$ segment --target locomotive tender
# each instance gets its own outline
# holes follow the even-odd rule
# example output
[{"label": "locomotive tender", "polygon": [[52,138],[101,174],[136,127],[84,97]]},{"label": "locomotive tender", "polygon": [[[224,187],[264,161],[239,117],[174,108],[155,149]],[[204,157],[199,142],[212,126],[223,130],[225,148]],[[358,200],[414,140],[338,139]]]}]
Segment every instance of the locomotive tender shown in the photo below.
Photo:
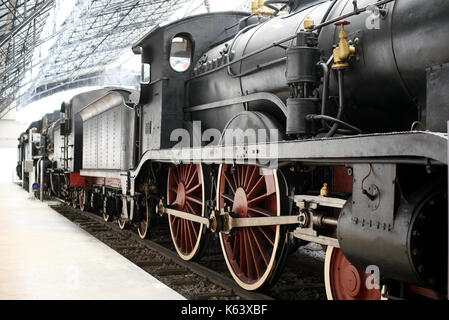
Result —
[{"label": "locomotive tender", "polygon": [[[449,30],[449,2],[442,0],[292,0],[286,1],[254,1],[252,14],[236,12],[212,13],[187,18],[152,30],[133,46],[133,51],[142,57],[142,81],[139,100],[132,92],[118,89],[100,92],[77,108],[73,102],[61,110],[70,121],[61,122],[60,134],[64,139],[62,162],[55,156],[53,168],[49,172],[54,193],[71,199],[74,206],[101,211],[106,221],[116,219],[121,228],[134,223],[141,238],[148,237],[153,213],[167,214],[173,243],[180,257],[186,260],[200,259],[212,234],[217,233],[228,269],[237,283],[248,290],[263,289],[273,284],[279,276],[289,252],[310,242],[321,244],[326,251],[325,276],[327,297],[331,299],[442,298],[447,296],[447,130],[449,116],[449,48],[446,44]],[[72,147],[73,156],[66,155]]]}]

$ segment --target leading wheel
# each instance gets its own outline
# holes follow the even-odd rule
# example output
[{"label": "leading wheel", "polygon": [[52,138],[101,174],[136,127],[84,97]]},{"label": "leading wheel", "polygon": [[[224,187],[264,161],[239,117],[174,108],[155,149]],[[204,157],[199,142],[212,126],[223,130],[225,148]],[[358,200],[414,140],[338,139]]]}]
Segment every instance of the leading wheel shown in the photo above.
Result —
[{"label": "leading wheel", "polygon": [[381,300],[381,293],[380,289],[368,289],[366,285],[366,281],[369,275],[352,265],[346,258],[341,250],[341,249],[328,246],[326,253],[325,266],[325,285],[327,298],[330,300]]},{"label": "leading wheel", "polygon": [[[203,172],[203,166],[200,164],[187,164],[178,166],[171,166],[168,173],[167,196],[167,205],[176,206],[177,210],[191,214],[206,217],[206,210],[207,190],[205,178]],[[180,257],[184,260],[189,261],[200,257],[207,243],[207,231],[204,225],[184,219],[172,216],[169,216],[169,225],[173,243]]]},{"label": "leading wheel", "polygon": [[[280,273],[288,253],[288,249],[285,244],[286,243],[287,227],[272,226],[236,228],[228,235],[220,233],[220,241],[226,263],[231,274],[237,283],[246,290],[255,290],[272,285],[276,280]],[[227,207],[231,207],[233,213],[241,217],[261,217],[280,216],[285,209],[286,191],[286,186],[279,170],[265,170],[255,166],[241,165],[234,166],[228,165],[221,165],[219,172],[217,191],[218,210]]]}]

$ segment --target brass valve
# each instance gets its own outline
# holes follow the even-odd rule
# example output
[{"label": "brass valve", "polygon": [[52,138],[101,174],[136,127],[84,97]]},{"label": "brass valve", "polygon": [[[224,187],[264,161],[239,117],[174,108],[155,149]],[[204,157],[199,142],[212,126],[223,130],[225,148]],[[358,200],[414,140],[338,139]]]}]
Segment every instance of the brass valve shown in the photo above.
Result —
[{"label": "brass valve", "polygon": [[306,18],[304,22],[304,28],[306,31],[311,32],[315,26],[315,24],[314,20],[310,17],[309,16],[307,17]]},{"label": "brass valve", "polygon": [[339,35],[340,41],[338,47],[334,49],[333,53],[334,63],[332,69],[336,70],[348,68],[349,66],[347,61],[349,57],[356,55],[356,47],[348,43],[347,38],[347,34],[343,26],[351,24],[349,21],[340,21],[334,24],[337,26],[341,26],[341,30]]},{"label": "brass valve", "polygon": [[329,196],[329,192],[328,185],[327,183],[324,183],[322,189],[320,191],[320,196],[327,197]]},{"label": "brass valve", "polygon": [[272,17],[274,17],[274,11],[267,8],[264,4],[265,0],[254,0],[251,4],[252,10],[252,14],[257,16],[259,19],[263,17],[262,16],[266,15]]}]

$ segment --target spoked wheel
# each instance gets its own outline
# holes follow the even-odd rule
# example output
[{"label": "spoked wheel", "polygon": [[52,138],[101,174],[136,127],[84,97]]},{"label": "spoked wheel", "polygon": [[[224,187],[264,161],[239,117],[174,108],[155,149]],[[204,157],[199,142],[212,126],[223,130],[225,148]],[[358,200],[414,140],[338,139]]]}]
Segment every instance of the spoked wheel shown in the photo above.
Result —
[{"label": "spoked wheel", "polygon": [[78,192],[77,190],[73,190],[71,193],[72,203],[72,207],[76,209],[78,205]]},{"label": "spoked wheel", "polygon": [[325,285],[327,297],[330,300],[381,300],[381,290],[375,289],[368,289],[366,286],[366,281],[369,275],[362,270],[358,269],[349,262],[343,254],[341,249],[329,246],[326,251],[325,268]]},{"label": "spoked wheel", "polygon": [[111,211],[113,210],[112,205],[112,199],[106,196],[104,198],[103,205],[102,214],[105,221],[107,222],[111,221]]},{"label": "spoked wheel", "polygon": [[121,210],[120,208],[118,219],[117,218],[118,225],[121,230],[124,230],[126,228],[127,222],[127,221],[122,218],[123,206],[124,205],[128,205],[127,203],[123,204],[122,202]]},{"label": "spoked wheel", "polygon": [[[247,290],[256,290],[263,287],[271,286],[277,279],[283,266],[288,250],[285,239],[287,232],[287,228],[279,226],[266,226],[262,227],[249,227],[233,229],[229,235],[220,233],[220,240],[222,249],[229,271],[237,283]],[[261,217],[280,216],[286,200],[286,187],[281,175],[277,170],[266,170],[262,173],[260,168],[255,166],[241,165],[234,166],[228,165],[222,165],[219,172],[217,192],[218,197],[217,202],[220,209],[229,206],[238,217]]]},{"label": "spoked wheel", "polygon": [[89,197],[87,199],[87,197],[85,198],[89,201],[87,203],[89,208],[87,209],[90,210],[96,213],[102,210],[102,198],[101,194],[94,190],[89,194],[88,192]]},{"label": "spoked wheel", "polygon": [[121,230],[124,230],[126,227],[126,221],[121,218],[120,216],[118,219],[118,225]]},{"label": "spoked wheel", "polygon": [[88,198],[88,191],[84,188],[79,191],[79,203],[80,209],[83,213],[88,207],[88,202],[87,204]]},{"label": "spoked wheel", "polygon": [[[203,171],[203,166],[200,164],[188,164],[179,166],[171,166],[168,173],[167,196],[167,204],[176,206],[178,210],[191,214],[202,216],[206,216],[206,207],[205,202],[207,199],[206,192],[209,188],[205,187],[205,181]],[[207,231],[204,225],[169,215],[169,225],[173,242],[178,253],[181,258],[187,261],[199,258],[207,243]]]},{"label": "spoked wheel", "polygon": [[145,239],[148,235],[149,234],[150,218],[150,208],[149,203],[150,205],[150,201],[149,199],[145,199],[144,203],[145,205],[143,209],[142,218],[142,219],[138,224],[138,233],[141,239]]}]

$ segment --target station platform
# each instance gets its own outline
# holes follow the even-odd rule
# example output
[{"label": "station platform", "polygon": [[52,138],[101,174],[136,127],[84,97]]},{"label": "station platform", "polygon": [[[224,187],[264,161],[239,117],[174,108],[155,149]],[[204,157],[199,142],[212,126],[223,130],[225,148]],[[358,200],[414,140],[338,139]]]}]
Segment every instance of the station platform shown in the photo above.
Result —
[{"label": "station platform", "polygon": [[0,184],[0,224],[2,228],[0,235],[0,299],[5,300],[51,299],[62,300],[72,299],[117,300],[141,299],[154,300],[177,300],[185,298],[165,285],[119,254],[38,200],[28,200],[28,193],[15,184]]}]

